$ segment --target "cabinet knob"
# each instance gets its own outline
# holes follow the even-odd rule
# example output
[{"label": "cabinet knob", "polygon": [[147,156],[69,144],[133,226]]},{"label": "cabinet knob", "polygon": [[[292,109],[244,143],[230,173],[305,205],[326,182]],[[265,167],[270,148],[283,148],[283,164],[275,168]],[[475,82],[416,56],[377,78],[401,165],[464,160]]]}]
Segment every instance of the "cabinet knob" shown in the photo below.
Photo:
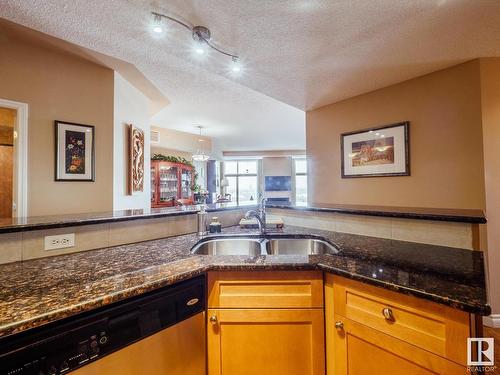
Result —
[{"label": "cabinet knob", "polygon": [[335,328],[339,331],[344,329],[344,325],[342,321],[336,321],[335,324]]},{"label": "cabinet knob", "polygon": [[214,325],[217,324],[218,320],[216,315],[212,315],[209,319],[210,323]]},{"label": "cabinet knob", "polygon": [[384,308],[382,311],[382,313],[385,319],[390,322],[395,322],[395,318],[394,316],[391,308]]}]

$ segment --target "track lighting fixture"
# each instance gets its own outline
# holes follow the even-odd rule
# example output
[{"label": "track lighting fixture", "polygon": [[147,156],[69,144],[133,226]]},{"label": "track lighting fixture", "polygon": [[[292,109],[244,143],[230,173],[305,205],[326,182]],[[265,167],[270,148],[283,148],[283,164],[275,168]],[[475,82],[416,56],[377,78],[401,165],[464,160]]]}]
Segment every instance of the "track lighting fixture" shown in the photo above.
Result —
[{"label": "track lighting fixture", "polygon": [[193,40],[195,41],[194,52],[199,55],[203,55],[208,47],[223,55],[230,57],[232,61],[231,70],[234,73],[239,73],[241,70],[241,65],[239,56],[228,52],[219,47],[212,42],[212,38],[210,30],[204,26],[192,26],[185,22],[170,16],[156,12],[152,12],[154,19],[153,31],[160,34],[163,30],[161,23],[162,19],[170,20],[187,29],[191,32]]}]

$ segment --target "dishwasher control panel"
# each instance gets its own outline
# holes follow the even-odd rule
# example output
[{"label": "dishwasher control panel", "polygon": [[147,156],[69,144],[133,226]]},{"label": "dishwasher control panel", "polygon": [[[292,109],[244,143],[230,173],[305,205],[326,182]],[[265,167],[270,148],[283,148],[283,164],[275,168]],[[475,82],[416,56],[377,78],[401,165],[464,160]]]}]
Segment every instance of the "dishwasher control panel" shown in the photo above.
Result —
[{"label": "dishwasher control panel", "polygon": [[75,369],[97,360],[101,357],[120,349],[205,310],[205,277],[198,278],[167,287],[133,299],[120,302],[83,315],[69,318],[64,321],[0,339],[0,375],[58,375],[67,373]]},{"label": "dishwasher control panel", "polygon": [[[29,351],[21,351],[18,362],[15,358],[11,359],[19,364],[13,368],[7,363],[7,370],[1,374],[13,375],[18,374],[54,375],[63,374],[81,366],[90,361],[97,359],[101,353],[108,353],[105,346],[108,339],[105,331],[102,331],[76,343],[71,340],[65,343],[58,342],[58,339],[45,342],[37,349],[44,354],[38,357],[34,351],[30,357],[26,357]],[[24,361],[22,357],[25,357]]]}]

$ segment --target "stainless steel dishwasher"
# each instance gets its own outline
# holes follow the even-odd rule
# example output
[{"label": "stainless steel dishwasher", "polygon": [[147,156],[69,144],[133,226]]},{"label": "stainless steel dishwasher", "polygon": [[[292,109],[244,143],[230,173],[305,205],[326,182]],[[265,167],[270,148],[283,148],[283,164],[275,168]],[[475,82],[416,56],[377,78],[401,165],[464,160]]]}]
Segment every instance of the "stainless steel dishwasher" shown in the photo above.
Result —
[{"label": "stainless steel dishwasher", "polygon": [[16,375],[20,374],[55,375],[70,373],[80,375],[140,375],[144,374],[193,375],[204,375],[206,371],[205,326],[205,282],[203,276],[195,279],[156,291],[145,295],[104,307],[98,310],[35,329],[0,340],[0,374]]}]

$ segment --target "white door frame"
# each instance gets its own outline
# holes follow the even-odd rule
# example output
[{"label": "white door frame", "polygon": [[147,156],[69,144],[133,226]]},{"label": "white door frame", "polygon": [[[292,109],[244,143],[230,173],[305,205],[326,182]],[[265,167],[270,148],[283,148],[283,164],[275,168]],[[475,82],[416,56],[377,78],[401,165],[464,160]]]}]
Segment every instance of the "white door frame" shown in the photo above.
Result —
[{"label": "white door frame", "polygon": [[16,209],[13,212],[13,216],[18,217],[27,217],[28,209],[27,193],[28,175],[28,104],[4,99],[0,99],[0,107],[15,109],[17,112],[17,122],[15,125],[15,131],[18,137],[14,137],[14,148],[15,154],[14,173],[17,189],[13,193],[13,199],[16,205]]}]

